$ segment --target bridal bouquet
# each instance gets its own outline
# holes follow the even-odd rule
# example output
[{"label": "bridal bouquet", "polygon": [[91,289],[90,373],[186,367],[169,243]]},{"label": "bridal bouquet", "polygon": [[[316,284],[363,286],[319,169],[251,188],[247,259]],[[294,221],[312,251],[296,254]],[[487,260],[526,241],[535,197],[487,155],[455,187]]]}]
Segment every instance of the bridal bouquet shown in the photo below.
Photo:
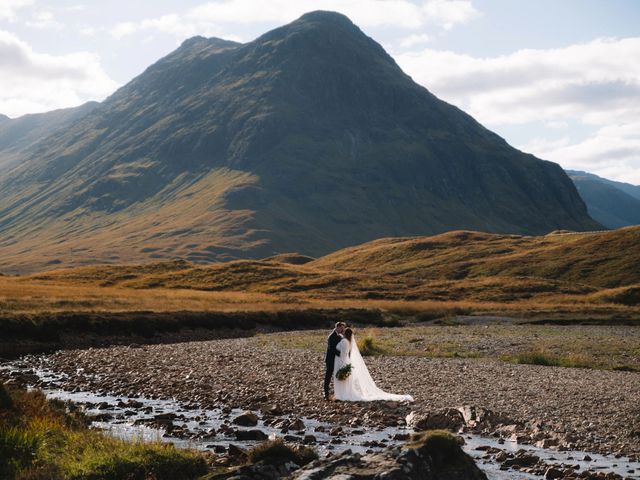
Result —
[{"label": "bridal bouquet", "polygon": [[343,381],[347,379],[350,375],[351,374],[352,366],[351,364],[347,364],[336,372],[336,379],[339,380]]}]

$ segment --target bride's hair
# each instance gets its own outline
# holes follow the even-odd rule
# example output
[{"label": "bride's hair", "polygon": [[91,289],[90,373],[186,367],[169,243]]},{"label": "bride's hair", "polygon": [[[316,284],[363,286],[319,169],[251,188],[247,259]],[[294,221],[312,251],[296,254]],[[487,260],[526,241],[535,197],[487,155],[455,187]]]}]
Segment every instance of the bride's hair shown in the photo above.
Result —
[{"label": "bride's hair", "polygon": [[347,328],[344,332],[344,336],[347,340],[351,341],[352,335],[353,335],[353,331],[351,328]]}]

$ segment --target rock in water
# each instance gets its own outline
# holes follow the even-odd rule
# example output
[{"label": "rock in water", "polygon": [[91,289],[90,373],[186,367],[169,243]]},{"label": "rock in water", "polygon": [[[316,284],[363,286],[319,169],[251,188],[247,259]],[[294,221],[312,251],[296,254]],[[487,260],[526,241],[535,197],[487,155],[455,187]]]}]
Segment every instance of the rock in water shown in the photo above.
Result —
[{"label": "rock in water", "polygon": [[253,430],[239,430],[235,432],[236,438],[237,440],[242,441],[266,440],[268,437],[265,433],[260,430],[255,429]]},{"label": "rock in water", "polygon": [[458,438],[450,433],[436,430],[414,435],[409,443],[401,447],[390,448],[382,452],[365,455],[353,453],[349,450],[332,457],[315,461],[293,473],[292,478],[299,480],[318,480],[330,478],[344,478],[364,480],[382,478],[393,480],[399,479],[442,480],[487,480],[486,476],[476,465],[472,459],[461,450]]},{"label": "rock in water", "polygon": [[426,415],[421,415],[415,412],[411,412],[406,418],[407,425],[416,431],[421,431],[437,429],[444,429],[454,431],[458,430],[465,425],[465,421],[461,412],[456,409],[451,408],[447,408],[436,412],[431,412]]},{"label": "rock in water", "polygon": [[248,411],[235,418],[233,421],[234,424],[242,426],[256,426],[258,422],[258,417],[255,413]]}]

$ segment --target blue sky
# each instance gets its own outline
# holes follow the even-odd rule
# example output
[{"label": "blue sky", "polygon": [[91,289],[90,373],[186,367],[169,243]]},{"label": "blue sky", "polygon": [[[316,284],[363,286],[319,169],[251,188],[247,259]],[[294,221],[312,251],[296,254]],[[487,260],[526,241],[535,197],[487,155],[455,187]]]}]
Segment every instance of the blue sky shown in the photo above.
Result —
[{"label": "blue sky", "polygon": [[268,2],[249,0],[158,0],[152,1],[0,0],[0,112],[13,117],[102,99],[191,36],[198,34],[247,41],[312,9],[339,10],[385,47],[407,73],[441,98],[462,108],[516,147],[569,168],[586,170],[614,179],[640,184],[640,0],[322,0],[272,0]]}]

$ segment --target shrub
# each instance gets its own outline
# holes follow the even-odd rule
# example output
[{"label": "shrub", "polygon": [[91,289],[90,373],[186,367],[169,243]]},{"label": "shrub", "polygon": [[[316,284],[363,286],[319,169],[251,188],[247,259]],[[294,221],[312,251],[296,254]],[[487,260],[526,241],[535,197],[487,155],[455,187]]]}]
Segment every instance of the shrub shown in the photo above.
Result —
[{"label": "shrub", "polygon": [[372,356],[384,354],[385,352],[384,348],[378,344],[374,337],[368,335],[358,340],[358,347],[362,356]]},{"label": "shrub", "polygon": [[33,464],[42,440],[36,433],[14,427],[4,427],[0,429],[0,459],[2,459],[0,466],[0,473],[3,478],[11,478],[15,472],[28,467]]},{"label": "shrub", "polygon": [[13,408],[13,403],[9,392],[4,384],[0,382],[0,409],[4,410],[8,410]]},{"label": "shrub", "polygon": [[516,354],[514,358],[515,363],[522,364],[528,364],[546,366],[559,366],[560,364],[558,358],[545,352],[541,351],[532,351],[530,352],[524,352]]},{"label": "shrub", "polygon": [[293,447],[288,445],[281,439],[272,440],[264,442],[252,448],[247,455],[251,463],[263,462],[269,464],[279,465],[288,462],[293,462],[300,466],[305,465],[318,458],[316,453],[312,448],[301,446]]}]

